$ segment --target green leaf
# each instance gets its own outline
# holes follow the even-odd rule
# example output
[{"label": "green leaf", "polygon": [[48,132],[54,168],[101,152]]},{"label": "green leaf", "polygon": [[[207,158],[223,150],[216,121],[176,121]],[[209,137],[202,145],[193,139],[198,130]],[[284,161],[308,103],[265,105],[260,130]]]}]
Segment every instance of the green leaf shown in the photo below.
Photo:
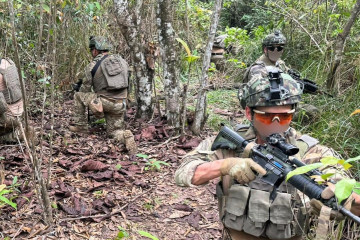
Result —
[{"label": "green leaf", "polygon": [[154,236],[147,232],[139,230],[138,233],[142,236],[149,238],[153,240],[160,240],[158,238]]},{"label": "green leaf", "polygon": [[12,185],[15,185],[16,184],[18,179],[17,176],[15,176],[12,182]]},{"label": "green leaf", "polygon": [[95,2],[95,4],[98,10],[101,10],[101,6],[100,6],[99,2]]},{"label": "green leaf", "polygon": [[356,182],[356,183],[353,190],[354,192],[360,195],[360,183],[358,182]]},{"label": "green leaf", "polygon": [[119,231],[120,230],[117,236],[116,240],[119,240],[124,238],[125,237],[129,237],[129,235],[126,231],[125,229],[120,226],[118,226]]},{"label": "green leaf", "polygon": [[50,9],[48,5],[44,4],[42,4],[42,8],[48,13],[50,14]]},{"label": "green leaf", "polygon": [[289,179],[293,176],[306,173],[314,169],[316,169],[324,165],[321,163],[313,163],[315,164],[311,164],[301,167],[299,167],[295,169],[294,170],[289,172],[286,177],[286,181],[288,181],[288,179]]},{"label": "green leaf", "polygon": [[338,164],[338,163],[340,159],[330,156],[329,157],[325,157],[320,160],[324,165],[334,165]]},{"label": "green leaf", "polygon": [[67,1],[63,1],[62,5],[60,6],[63,8],[65,8],[67,4]]},{"label": "green leaf", "polygon": [[15,209],[17,210],[17,205],[18,204],[14,203],[8,199],[2,196],[0,196],[0,201],[1,201],[9,205]]},{"label": "green leaf", "polygon": [[348,163],[356,161],[359,161],[360,159],[360,154],[359,156],[352,158],[349,159],[344,162]]},{"label": "green leaf", "polygon": [[0,160],[4,160],[5,158],[1,156],[0,159]]},{"label": "green leaf", "polygon": [[191,55],[192,56],[186,56],[185,59],[188,63],[192,63],[196,61],[200,58],[199,56],[195,56]]},{"label": "green leaf", "polygon": [[163,161],[155,161],[158,163],[163,165],[170,166],[169,164]]},{"label": "green leaf", "polygon": [[145,158],[145,159],[149,158],[149,156],[145,154],[136,154],[137,157]]},{"label": "green leaf", "polygon": [[187,44],[186,42],[179,38],[176,38],[177,41],[180,42],[185,49],[185,50],[187,53],[188,57],[190,57],[192,55],[190,49]]},{"label": "green leaf", "polygon": [[58,207],[56,203],[57,202],[52,202],[51,205],[52,208],[57,209],[58,209]]},{"label": "green leaf", "polygon": [[102,118],[97,120],[93,123],[96,124],[104,124],[105,122],[105,118]]},{"label": "green leaf", "polygon": [[6,189],[2,189],[4,190],[0,191],[0,196],[3,195],[7,194],[12,192],[13,191]]},{"label": "green leaf", "polygon": [[352,165],[348,163],[344,160],[340,160],[339,163],[340,164],[343,166],[345,170],[347,170],[352,167]]},{"label": "green leaf", "polygon": [[321,175],[321,178],[325,180],[326,180],[333,175],[335,174],[333,173],[327,173],[329,174],[325,174]]},{"label": "green leaf", "polygon": [[343,200],[348,198],[351,194],[356,183],[356,180],[354,179],[341,179],[335,186],[335,195],[337,198],[339,203],[341,203]]}]

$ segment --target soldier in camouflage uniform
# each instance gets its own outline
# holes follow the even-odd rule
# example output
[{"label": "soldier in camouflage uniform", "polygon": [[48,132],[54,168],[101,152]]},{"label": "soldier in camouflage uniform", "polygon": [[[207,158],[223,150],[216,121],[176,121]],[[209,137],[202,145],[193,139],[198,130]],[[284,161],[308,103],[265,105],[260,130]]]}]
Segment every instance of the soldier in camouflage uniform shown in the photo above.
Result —
[{"label": "soldier in camouflage uniform", "polygon": [[[87,106],[96,117],[105,117],[106,123],[106,128],[108,135],[118,141],[124,143],[129,153],[134,154],[137,148],[133,135],[130,130],[125,130],[124,117],[126,110],[126,102],[128,91],[128,67],[125,61],[120,56],[109,54],[111,46],[104,37],[90,37],[89,46],[93,60],[85,69],[85,77],[79,91],[74,96],[75,104],[73,122],[69,129],[74,132],[88,132],[88,124],[85,111]],[[115,87],[110,88],[110,85]],[[111,78],[114,76],[118,78]]]},{"label": "soldier in camouflage uniform", "polygon": [[[267,68],[272,67],[276,67],[280,69],[286,74],[289,68],[281,58],[285,48],[287,41],[285,37],[279,30],[275,30],[274,32],[266,36],[263,41],[262,45],[263,51],[263,55],[252,64],[246,71],[244,75],[243,82],[245,83],[249,81],[254,75],[259,74],[263,76],[267,75]],[[298,107],[298,111],[294,114],[294,119],[298,120],[302,118],[303,122],[310,122],[318,120],[320,116],[320,112],[318,108],[312,105],[308,104],[301,103]]]},{"label": "soldier in camouflage uniform", "polygon": [[284,51],[284,48],[286,44],[286,37],[278,30],[273,31],[275,32],[266,36],[263,41],[262,46],[263,51],[263,55],[254,62],[247,70],[244,75],[243,83],[247,83],[255,74],[260,74],[263,76],[267,76],[267,72],[266,67],[270,66],[272,67],[276,67],[280,69],[284,72],[287,72],[288,68],[283,60],[280,59]]},{"label": "soldier in camouflage uniform", "polygon": [[23,113],[23,103],[20,84],[19,78],[18,74],[17,69],[13,61],[7,58],[2,60],[0,57],[0,143],[13,143],[18,141],[17,136],[21,139],[22,134],[18,131]]},{"label": "soldier in camouflage uniform", "polygon": [[[175,173],[176,185],[189,187],[206,184],[211,180],[220,177],[221,181],[217,185],[217,193],[220,218],[224,226],[223,239],[243,240],[262,239],[302,239],[308,230],[309,208],[315,213],[326,207],[316,200],[303,199],[302,195],[289,184],[283,183],[278,189],[274,200],[270,201],[271,186],[260,180],[260,176],[255,176],[254,171],[262,175],[267,172],[249,157],[248,147],[242,152],[229,149],[218,149],[211,152],[211,147],[216,137],[212,137],[203,141],[196,149],[185,156],[182,163]],[[317,140],[307,135],[302,135],[296,132],[293,128],[289,127],[295,108],[301,97],[302,91],[298,83],[286,74],[281,74],[282,83],[278,86],[281,93],[279,98],[270,95],[270,78],[258,75],[242,86],[240,90],[241,104],[245,109],[247,119],[251,122],[250,126],[243,125],[237,128],[238,133],[251,143],[247,146],[252,146],[264,143],[266,137],[273,133],[280,133],[292,144],[297,146],[300,150],[296,157],[307,163],[313,163],[326,156],[334,156],[335,152],[329,148],[319,145]],[[321,169],[324,173],[337,172],[333,177],[334,181],[340,179],[347,174],[341,169],[334,169],[329,167]],[[339,213],[331,210],[329,216],[324,216],[323,226],[317,229],[326,229],[331,218],[341,217]],[[351,210],[356,214],[360,215],[360,197],[354,194],[357,202],[348,201],[353,204]],[[334,195],[332,188],[328,187],[323,193],[322,197],[328,199]]]}]

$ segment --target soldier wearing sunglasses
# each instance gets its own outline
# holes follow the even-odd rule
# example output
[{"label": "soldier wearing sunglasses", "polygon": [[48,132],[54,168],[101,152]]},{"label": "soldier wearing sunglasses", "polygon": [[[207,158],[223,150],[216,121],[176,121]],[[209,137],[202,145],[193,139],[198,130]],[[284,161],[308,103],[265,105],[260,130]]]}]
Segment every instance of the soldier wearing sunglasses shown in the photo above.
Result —
[{"label": "soldier wearing sunglasses", "polygon": [[280,69],[284,72],[287,72],[288,68],[286,67],[285,63],[281,58],[282,54],[283,54],[286,43],[286,38],[279,30],[275,30],[274,32],[266,36],[263,41],[262,46],[263,51],[263,55],[259,58],[249,67],[245,73],[243,81],[244,83],[249,81],[255,74],[262,74],[262,76],[266,76],[267,72],[265,68],[268,66],[276,67]]},{"label": "soldier wearing sunglasses", "polygon": [[[206,139],[194,150],[185,156],[182,163],[175,173],[176,185],[190,187],[206,184],[211,180],[221,177],[216,187],[220,218],[224,226],[223,240],[282,239],[300,240],[305,238],[309,228],[308,220],[317,217],[321,209],[326,208],[317,200],[305,200],[291,185],[284,183],[278,188],[275,199],[270,200],[270,193],[273,189],[270,185],[260,180],[261,175],[265,175],[266,171],[249,157],[250,150],[246,148],[243,152],[232,150],[230,146],[226,148],[226,143],[222,142],[223,148],[211,152],[211,147],[216,137]],[[251,122],[250,126],[242,125],[237,130],[239,134],[254,145],[264,143],[267,136],[274,133],[278,133],[284,136],[287,142],[297,146],[300,150],[296,157],[306,163],[313,163],[326,156],[335,156],[336,154],[332,149],[319,145],[317,140],[307,135],[302,135],[296,132],[290,125],[294,111],[301,98],[302,90],[301,86],[287,74],[281,73],[278,69],[268,68],[269,72],[268,76],[255,75],[250,81],[242,86],[239,91],[239,98],[247,119]],[[356,214],[360,216],[360,195],[353,194],[346,207]],[[326,220],[341,218],[342,216],[339,212],[328,209],[329,215],[319,217]],[[332,187],[327,187],[322,198],[328,199],[335,195]],[[332,178],[336,181],[346,176],[346,172],[338,170]],[[318,229],[322,230],[327,229],[329,221],[320,221]],[[333,168],[320,169],[325,173],[335,172]]]}]

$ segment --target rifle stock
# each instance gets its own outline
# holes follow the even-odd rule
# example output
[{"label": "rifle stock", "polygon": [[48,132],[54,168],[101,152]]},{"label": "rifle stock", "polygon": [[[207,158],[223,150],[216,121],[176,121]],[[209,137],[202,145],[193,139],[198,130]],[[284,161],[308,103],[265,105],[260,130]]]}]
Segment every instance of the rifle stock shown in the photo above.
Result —
[{"label": "rifle stock", "polygon": [[[282,139],[278,139],[280,135],[276,134],[274,137],[275,141],[270,138],[274,135],[271,135],[266,144],[253,147],[250,157],[268,172],[260,179],[263,181],[275,187],[271,195],[274,199],[276,195],[276,188],[285,180],[288,173],[298,167],[305,166],[303,162],[294,158],[290,160],[289,155],[284,153],[281,149],[273,144],[278,140],[280,141],[280,144],[288,144],[286,143],[281,143]],[[316,199],[321,201],[325,205],[335,210],[339,211],[344,215],[351,219],[358,224],[360,224],[360,218],[342,206],[337,204],[335,196],[330,199],[322,199],[321,194],[327,186],[317,184],[309,175],[321,175],[321,172],[317,170],[313,170],[308,173],[296,175],[290,178],[288,182],[297,189],[306,195],[311,199]],[[235,150],[239,150],[244,149],[249,142],[242,137],[236,132],[225,126],[223,126],[216,139],[212,147],[213,151],[220,147],[224,146],[223,143],[215,144],[217,140],[223,138],[235,145]],[[295,150],[293,149],[291,154],[296,154]]]}]

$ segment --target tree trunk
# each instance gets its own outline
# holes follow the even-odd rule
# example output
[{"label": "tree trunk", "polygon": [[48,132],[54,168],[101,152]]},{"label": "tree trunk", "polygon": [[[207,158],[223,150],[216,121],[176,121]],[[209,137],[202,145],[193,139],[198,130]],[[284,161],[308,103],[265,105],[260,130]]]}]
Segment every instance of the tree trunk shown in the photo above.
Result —
[{"label": "tree trunk", "polygon": [[140,0],[128,2],[127,0],[114,0],[114,5],[117,21],[120,27],[120,30],[125,38],[131,50],[131,57],[135,75],[136,83],[136,89],[137,109],[136,118],[149,119],[151,117],[153,110],[151,98],[152,96],[152,85],[154,74],[154,69],[148,66],[145,46],[141,30],[142,21],[141,16],[141,11],[143,7],[143,1]]},{"label": "tree trunk", "polygon": [[328,73],[327,82],[327,87],[328,91],[333,92],[337,92],[338,90],[339,89],[335,89],[337,85],[336,76],[335,78],[337,70],[340,65],[343,55],[345,44],[346,39],[348,36],[350,32],[351,28],[356,20],[360,12],[360,0],[357,0],[351,13],[351,15],[349,19],[342,32],[338,35],[335,43],[334,54],[334,59],[331,65],[329,75]]},{"label": "tree trunk", "polygon": [[39,199],[41,199],[41,205],[43,209],[44,222],[49,225],[52,225],[53,219],[50,199],[47,191],[47,187],[41,171],[41,163],[37,157],[34,145],[33,138],[29,139],[32,141],[31,145],[31,149],[29,148],[28,144],[27,134],[24,132],[29,133],[29,126],[27,108],[27,103],[25,91],[25,87],[21,72],[21,68],[18,50],[17,44],[17,40],[15,34],[15,19],[14,14],[13,1],[11,0],[8,3],[12,28],[12,36],[13,44],[15,52],[15,62],[17,67],[23,100],[24,116],[25,128],[25,132],[20,122],[21,128],[24,139],[25,144],[27,147],[29,152],[29,156],[32,161],[34,185],[36,186]]},{"label": "tree trunk", "polygon": [[161,52],[163,69],[163,77],[166,107],[166,112],[168,123],[178,129],[180,128],[180,119],[179,96],[180,98],[178,76],[176,65],[176,60],[175,41],[174,37],[175,33],[172,27],[171,8],[172,4],[172,0],[158,0],[157,13],[157,22]]},{"label": "tree trunk", "polygon": [[203,60],[202,73],[199,92],[198,92],[196,109],[194,121],[191,128],[194,134],[200,134],[201,129],[204,124],[206,120],[206,94],[208,82],[208,70],[210,66],[211,51],[212,49],[214,40],[219,19],[222,6],[222,0],[216,0],[214,10],[214,12],[212,16],[212,20],[209,32],[207,43]]}]

